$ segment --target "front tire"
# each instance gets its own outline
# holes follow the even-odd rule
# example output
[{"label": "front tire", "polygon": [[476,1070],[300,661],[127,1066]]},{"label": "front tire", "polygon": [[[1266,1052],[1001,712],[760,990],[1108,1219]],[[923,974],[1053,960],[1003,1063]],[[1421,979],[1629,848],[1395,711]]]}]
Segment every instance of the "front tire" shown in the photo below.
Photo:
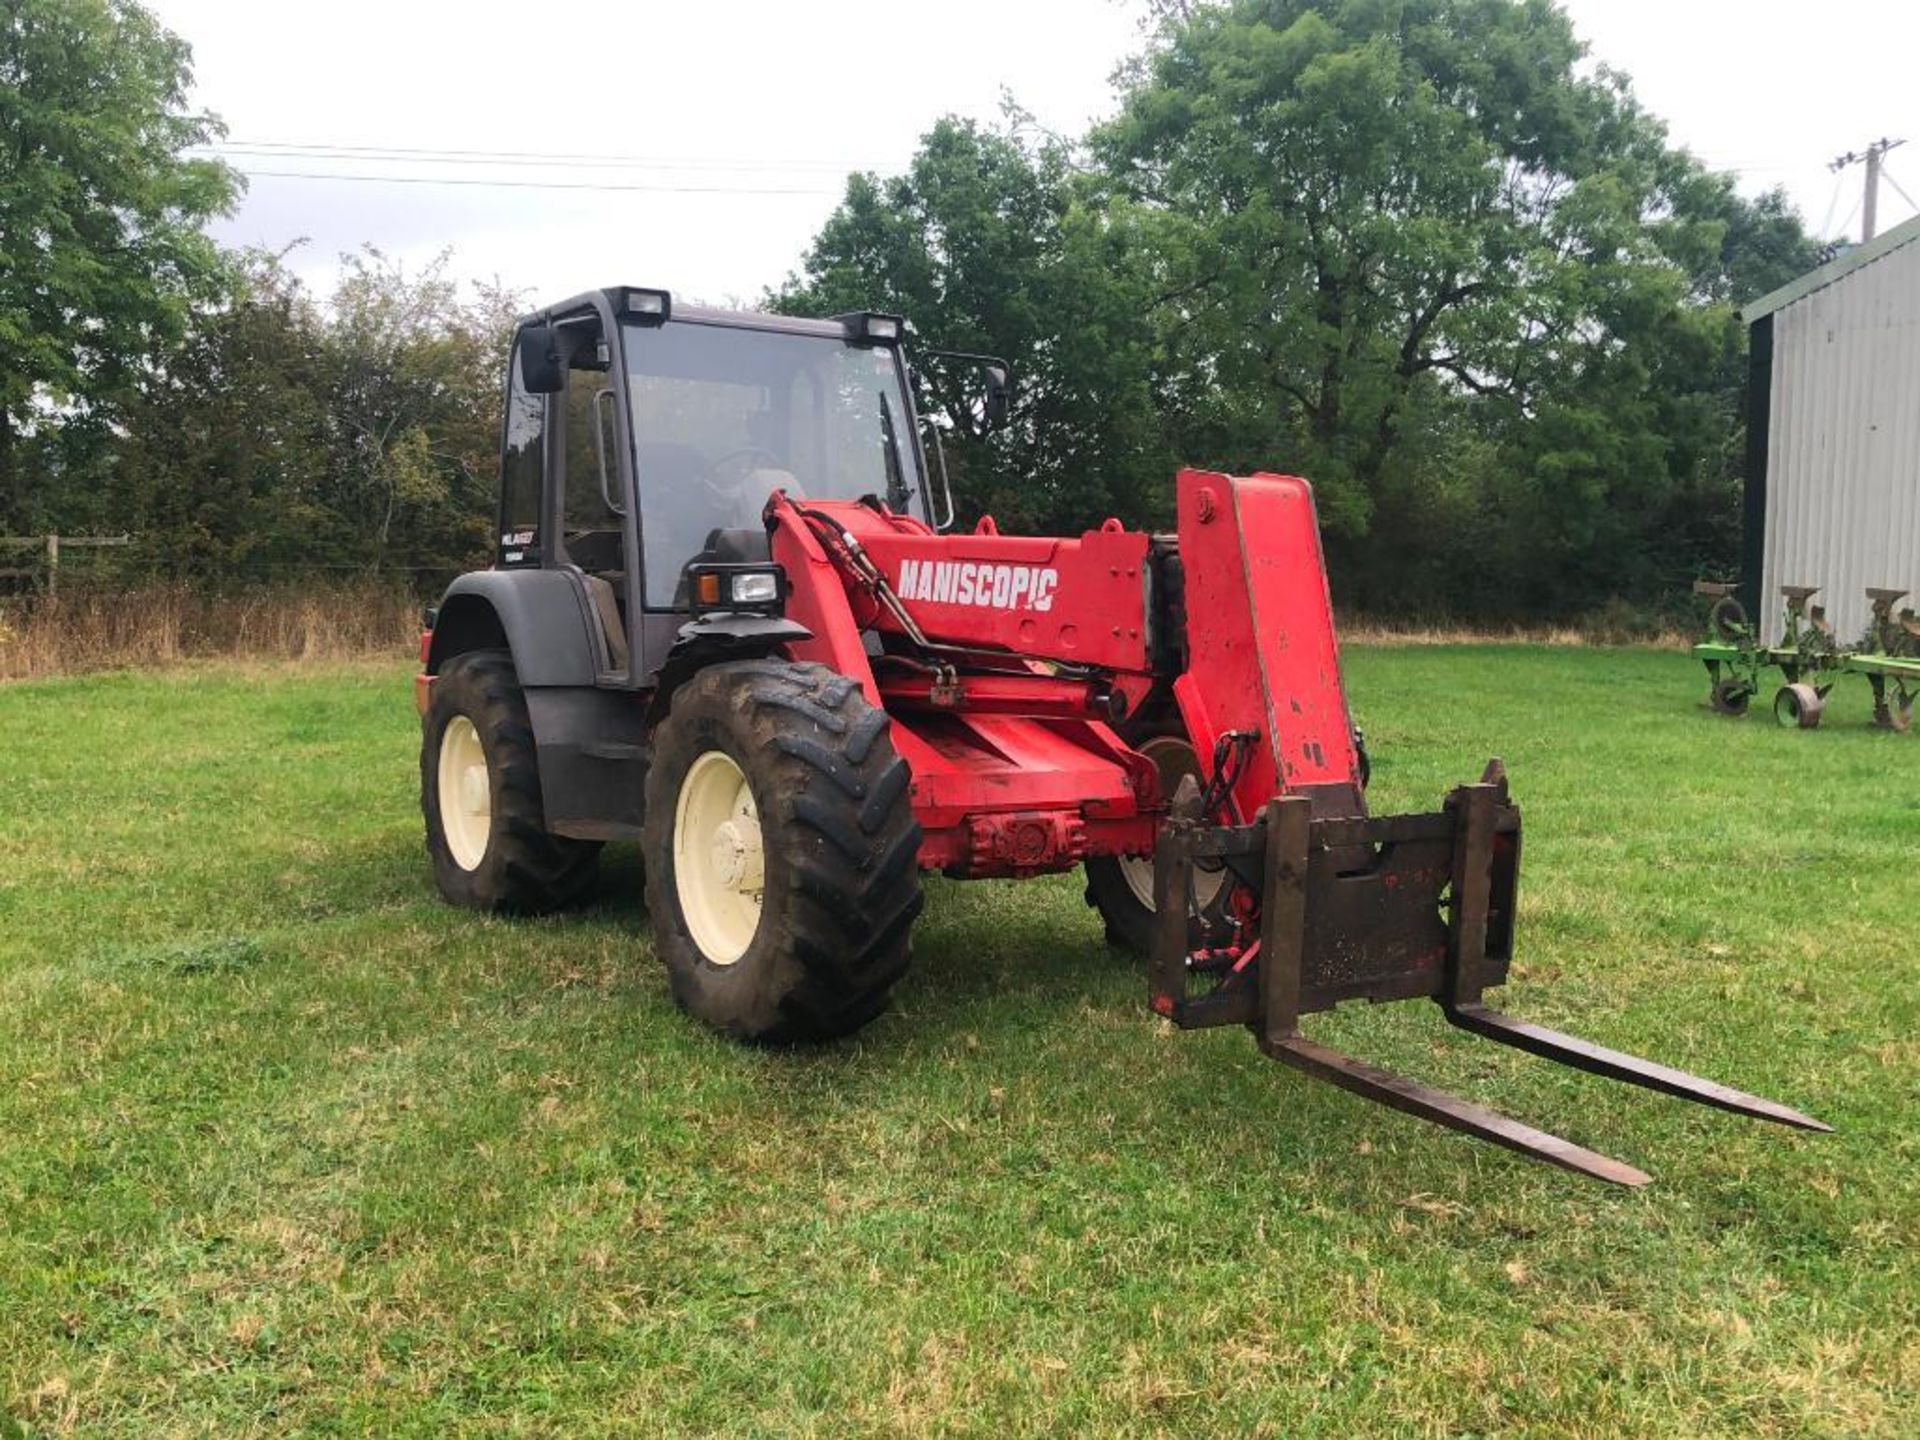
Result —
[{"label": "front tire", "polygon": [[421,798],[428,850],[439,890],[449,902],[468,908],[503,913],[537,913],[561,908],[578,900],[594,885],[600,843],[554,836],[546,831],[533,734],[524,697],[510,656],[505,651],[474,651],[450,660],[434,681],[422,731]]},{"label": "front tire", "polygon": [[768,659],[712,665],[681,685],[655,735],[648,777],[643,843],[649,912],[675,999],[689,1014],[726,1034],[762,1042],[820,1041],[851,1033],[879,1014],[908,961],[910,929],[922,906],[918,867],[921,833],[911,811],[907,765],[892,750],[886,711],[869,706],[857,682],[821,666]]}]

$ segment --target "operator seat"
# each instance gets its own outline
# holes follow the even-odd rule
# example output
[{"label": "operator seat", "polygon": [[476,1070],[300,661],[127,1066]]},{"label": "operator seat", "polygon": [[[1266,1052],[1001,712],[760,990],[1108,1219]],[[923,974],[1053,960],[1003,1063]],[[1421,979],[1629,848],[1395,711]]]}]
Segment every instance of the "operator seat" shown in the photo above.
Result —
[{"label": "operator seat", "polygon": [[643,560],[652,585],[663,575],[677,576],[682,566],[698,552],[706,535],[714,527],[712,497],[701,480],[707,464],[699,449],[679,443],[641,440],[635,448]]},{"label": "operator seat", "polygon": [[643,441],[635,445],[639,485],[644,496],[651,487],[659,486],[670,492],[678,492],[696,483],[706,467],[700,452],[693,447],[675,442]]},{"label": "operator seat", "polygon": [[570,533],[564,538],[567,559],[584,572],[611,577],[615,577],[624,572],[625,566],[622,531],[615,528],[582,530]]},{"label": "operator seat", "polygon": [[745,477],[741,485],[742,509],[751,513],[741,515],[737,523],[746,524],[758,524],[767,500],[775,489],[784,490],[792,499],[806,499],[806,491],[792,471],[768,467],[751,470]]}]

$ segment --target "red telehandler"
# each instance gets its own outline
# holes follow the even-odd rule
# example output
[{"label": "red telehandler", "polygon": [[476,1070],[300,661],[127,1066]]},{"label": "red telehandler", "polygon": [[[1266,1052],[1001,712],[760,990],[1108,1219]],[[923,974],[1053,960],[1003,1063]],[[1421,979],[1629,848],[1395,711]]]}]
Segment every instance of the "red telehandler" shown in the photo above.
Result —
[{"label": "red telehandler", "polygon": [[[1787,1107],[1508,1017],[1485,1003],[1512,956],[1521,824],[1498,761],[1429,814],[1370,816],[1364,798],[1366,759],[1346,703],[1310,486],[1296,477],[1181,472],[1175,537],[1130,532],[1115,520],[1075,539],[1001,535],[990,520],[955,534],[942,463],[929,466],[900,316],[874,313],[807,319],[676,306],[667,291],[617,288],[585,294],[522,321],[509,363],[497,563],[456,580],[429,618],[418,685],[426,842],[448,900],[499,912],[557,908],[586,892],[605,840],[639,839],[654,936],[678,1003],[705,1023],[750,1041],[820,1040],[849,1033],[878,1015],[906,965],[924,870],[961,878],[1033,876],[1081,867],[1111,939],[1148,957],[1151,1008],[1180,1026],[1246,1025],[1269,1056],[1369,1098],[1604,1181],[1645,1184],[1642,1171],[1314,1043],[1299,1019],[1347,1000],[1436,999],[1452,1024],[1572,1066],[1807,1130],[1827,1127]],[[1006,417],[1010,374],[991,356],[914,354],[968,384],[986,420]]]}]

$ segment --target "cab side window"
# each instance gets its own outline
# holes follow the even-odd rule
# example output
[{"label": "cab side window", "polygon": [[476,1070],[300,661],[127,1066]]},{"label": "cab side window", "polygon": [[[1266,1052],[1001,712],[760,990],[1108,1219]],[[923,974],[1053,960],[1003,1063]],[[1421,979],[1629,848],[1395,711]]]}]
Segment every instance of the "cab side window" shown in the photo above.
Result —
[{"label": "cab side window", "polygon": [[623,571],[622,518],[619,508],[619,454],[608,349],[597,322],[580,326],[571,337],[567,390],[556,401],[564,400],[566,439],[561,511],[564,551],[569,562],[590,573],[613,576]]},{"label": "cab side window", "polygon": [[540,511],[544,455],[545,397],[526,393],[517,353],[511,368],[507,398],[503,443],[498,559],[502,566],[537,566],[540,562]]}]

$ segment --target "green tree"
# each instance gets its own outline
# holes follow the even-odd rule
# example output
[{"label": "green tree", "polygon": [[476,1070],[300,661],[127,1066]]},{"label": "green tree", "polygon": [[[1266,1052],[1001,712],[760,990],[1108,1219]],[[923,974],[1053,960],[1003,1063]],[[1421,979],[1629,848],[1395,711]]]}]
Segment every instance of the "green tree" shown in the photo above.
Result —
[{"label": "green tree", "polygon": [[346,257],[323,341],[330,373],[326,407],[335,431],[330,506],[352,526],[345,552],[372,569],[391,564],[415,570],[484,557],[494,514],[504,363],[517,300],[511,292],[483,288],[464,301],[443,253],[413,276],[370,247],[362,256]]},{"label": "green tree", "polygon": [[1280,467],[1316,482],[1337,594],[1365,607],[1540,615],[1674,593],[1691,573],[1730,562],[1736,545],[1745,333],[1733,308],[1809,266],[1813,247],[1778,193],[1752,202],[1671,143],[1619,74],[1590,66],[1564,14],[1543,0],[1161,0],[1155,39],[1123,75],[1120,113],[1079,147],[1031,133],[1023,116],[1004,134],[943,120],[899,177],[857,176],[777,303],[814,313],[885,305],[914,318],[924,344],[1009,354],[1024,382],[1011,430],[980,436],[958,391],[931,375],[931,408],[957,443],[966,497],[1016,523],[1068,529],[1114,511],[1137,523],[1161,524],[1175,461],[1235,470]]},{"label": "green tree", "polygon": [[1093,135],[1093,150],[1167,273],[1166,368],[1159,391],[1180,453],[1233,469],[1277,464],[1315,479],[1338,581],[1347,598],[1377,609],[1405,601],[1551,611],[1672,584],[1698,558],[1669,540],[1678,496],[1726,514],[1740,335],[1731,305],[1805,258],[1804,235],[1776,198],[1752,206],[1668,142],[1619,74],[1580,66],[1583,50],[1563,12],[1543,0],[1237,0],[1223,5],[1165,5],[1159,40],[1131,71],[1120,116]]},{"label": "green tree", "polygon": [[99,493],[112,516],[142,537],[133,561],[149,571],[210,581],[296,576],[304,571],[451,572],[485,561],[495,499],[502,374],[514,296],[484,289],[466,298],[448,278],[444,256],[412,275],[373,251],[345,259],[342,278],[325,304],[315,302],[280,257],[256,252],[234,257],[235,284],[225,301],[195,311],[184,343],[145,372],[126,401],[99,481],[69,486],[72,497]]},{"label": "green tree", "polygon": [[55,414],[87,411],[120,396],[146,363],[182,333],[194,301],[215,293],[223,278],[217,251],[200,226],[229,207],[237,177],[217,161],[185,158],[183,151],[223,132],[213,117],[187,108],[191,50],[132,0],[10,0],[0,16],[0,526],[30,527],[40,504],[17,460],[17,436]]},{"label": "green tree", "polygon": [[232,257],[233,283],[222,303],[195,311],[182,343],[145,373],[120,407],[118,434],[98,484],[70,488],[63,511],[72,517],[83,493],[100,493],[119,526],[137,534],[131,563],[145,572],[204,580],[262,578],[330,558],[339,545],[338,520],[331,506],[334,425],[328,409],[329,368],[323,318],[278,256],[251,252]]},{"label": "green tree", "polygon": [[993,353],[1013,362],[1017,383],[1011,425],[989,434],[979,422],[976,377],[963,365],[924,364],[920,376],[923,400],[940,431],[960,511],[1026,527],[1064,528],[1095,523],[1106,514],[1142,515],[1164,510],[1171,470],[1152,396],[1154,343],[1145,277],[1131,266],[1131,235],[1082,194],[1067,146],[1053,139],[1031,137],[1029,121],[1016,113],[1007,133],[991,132],[972,121],[944,118],[924,138],[906,174],[884,180],[855,174],[842,202],[807,252],[801,272],[768,302],[791,313],[822,314],[865,309],[898,310],[914,322],[916,349]]}]

